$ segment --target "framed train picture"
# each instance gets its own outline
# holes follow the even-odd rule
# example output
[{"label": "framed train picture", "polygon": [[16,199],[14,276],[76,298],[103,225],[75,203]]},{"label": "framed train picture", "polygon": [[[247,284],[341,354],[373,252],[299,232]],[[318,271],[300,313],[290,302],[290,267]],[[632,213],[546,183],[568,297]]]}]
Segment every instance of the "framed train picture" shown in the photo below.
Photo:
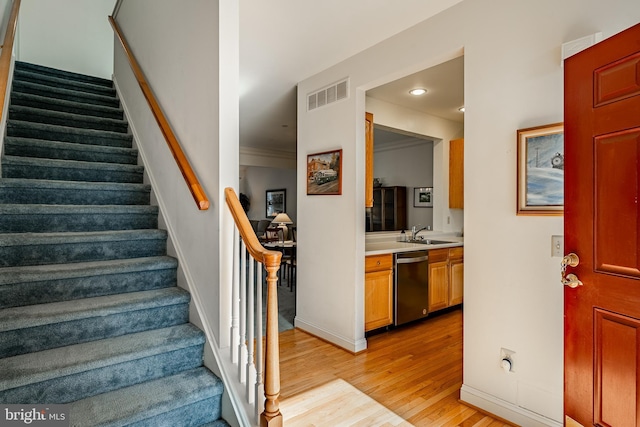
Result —
[{"label": "framed train picture", "polygon": [[341,149],[307,155],[307,195],[341,195],[342,191],[342,149]]}]

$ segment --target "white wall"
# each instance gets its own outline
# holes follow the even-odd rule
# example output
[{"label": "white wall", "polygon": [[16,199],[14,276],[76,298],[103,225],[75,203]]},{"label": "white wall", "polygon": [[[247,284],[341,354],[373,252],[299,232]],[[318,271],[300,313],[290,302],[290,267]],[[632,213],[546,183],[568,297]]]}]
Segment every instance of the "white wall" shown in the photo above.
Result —
[{"label": "white wall", "polygon": [[107,18],[113,11],[115,0],[22,0],[20,10],[16,54],[16,60],[24,61],[80,73],[111,79],[113,70],[113,32]]},{"label": "white wall", "polygon": [[[4,155],[4,139],[6,131],[6,125],[8,112],[8,108],[10,103],[10,94],[13,76],[13,71],[15,51],[15,43],[14,46],[14,53],[10,64],[10,68],[6,87],[4,104],[0,108],[2,108],[2,118],[0,122],[0,155]],[[6,30],[12,7],[12,1],[8,0],[2,0],[0,3],[0,33],[3,38]],[[0,164],[0,174],[2,170],[2,166]]]},{"label": "white wall", "polygon": [[7,28],[8,20],[9,20],[13,4],[12,0],[2,0],[0,3],[0,23],[1,21],[0,30],[0,34],[3,39]]},{"label": "white wall", "polygon": [[211,203],[209,211],[199,211],[139,88],[121,49],[116,47],[114,76],[130,121],[156,195],[194,302],[201,312],[209,338],[217,339],[223,347],[228,339],[230,297],[227,286],[230,280],[225,257],[233,252],[230,246],[230,217],[224,201],[223,189],[228,186],[238,189],[238,57],[237,3],[200,0],[183,3],[167,0],[137,0],[123,2],[117,20],[188,158]]},{"label": "white wall", "polygon": [[[516,129],[563,121],[563,73],[560,64],[560,44],[601,30],[605,38],[640,21],[640,3],[636,0],[541,0],[534,2],[514,2],[510,0],[477,0],[464,2],[298,84],[298,181],[303,183],[306,154],[337,148],[343,148],[343,195],[327,197],[306,197],[304,186],[298,188],[299,245],[298,254],[298,311],[295,324],[352,351],[365,347],[363,332],[364,184],[364,134],[365,90],[465,53],[465,209],[464,216],[465,250],[464,366],[463,399],[522,425],[561,425],[563,384],[563,290],[558,281],[559,259],[550,257],[550,235],[563,233],[562,217],[516,217]],[[350,79],[349,99],[306,113],[305,95],[347,75]],[[515,351],[513,373],[506,373],[498,366],[501,347]],[[318,257],[317,247],[331,248]],[[335,217],[341,217],[340,227],[335,227]],[[433,156],[445,155],[436,148]]]},{"label": "white wall", "polygon": [[418,227],[433,226],[433,208],[414,207],[413,200],[413,187],[433,187],[433,145],[431,141],[415,139],[411,143],[393,147],[376,147],[374,142],[374,176],[383,178],[384,186],[406,186],[406,200],[407,224],[405,230],[409,229],[414,225]]},{"label": "white wall", "polygon": [[291,169],[285,169],[262,167],[242,167],[240,177],[240,191],[246,194],[250,199],[251,204],[250,209],[247,215],[250,219],[267,219],[266,214],[266,190],[282,189],[286,189],[286,212],[295,224],[297,217],[296,171]]}]

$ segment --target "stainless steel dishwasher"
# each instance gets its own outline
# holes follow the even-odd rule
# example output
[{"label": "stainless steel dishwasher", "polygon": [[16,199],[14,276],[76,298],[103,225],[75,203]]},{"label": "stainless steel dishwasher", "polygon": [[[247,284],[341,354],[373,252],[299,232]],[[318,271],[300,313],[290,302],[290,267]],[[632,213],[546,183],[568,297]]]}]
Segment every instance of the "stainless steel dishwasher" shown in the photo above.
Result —
[{"label": "stainless steel dishwasher", "polygon": [[394,325],[399,325],[428,316],[428,251],[410,251],[412,252],[395,253],[395,269],[394,298],[395,302],[394,319]]}]

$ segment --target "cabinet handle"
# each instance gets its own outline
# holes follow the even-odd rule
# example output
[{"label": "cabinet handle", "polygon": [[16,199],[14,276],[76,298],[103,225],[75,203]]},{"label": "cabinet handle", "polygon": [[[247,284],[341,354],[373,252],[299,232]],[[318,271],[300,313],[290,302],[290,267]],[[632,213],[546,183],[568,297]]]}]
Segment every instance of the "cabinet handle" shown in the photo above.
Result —
[{"label": "cabinet handle", "polygon": [[377,265],[380,265],[381,263],[379,259],[377,262]]}]

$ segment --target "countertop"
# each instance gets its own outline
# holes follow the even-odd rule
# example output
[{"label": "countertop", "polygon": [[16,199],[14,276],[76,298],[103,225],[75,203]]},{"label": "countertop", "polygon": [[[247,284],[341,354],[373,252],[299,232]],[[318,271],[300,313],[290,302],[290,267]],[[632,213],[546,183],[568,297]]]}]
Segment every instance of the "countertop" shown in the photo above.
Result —
[{"label": "countertop", "polygon": [[422,250],[429,250],[443,248],[464,246],[464,238],[454,233],[432,232],[426,233],[421,233],[418,237],[422,237],[426,240],[438,240],[450,242],[445,244],[434,244],[412,243],[400,241],[403,237],[398,233],[393,234],[389,233],[371,233],[366,236],[365,247],[365,255],[375,255]]}]

